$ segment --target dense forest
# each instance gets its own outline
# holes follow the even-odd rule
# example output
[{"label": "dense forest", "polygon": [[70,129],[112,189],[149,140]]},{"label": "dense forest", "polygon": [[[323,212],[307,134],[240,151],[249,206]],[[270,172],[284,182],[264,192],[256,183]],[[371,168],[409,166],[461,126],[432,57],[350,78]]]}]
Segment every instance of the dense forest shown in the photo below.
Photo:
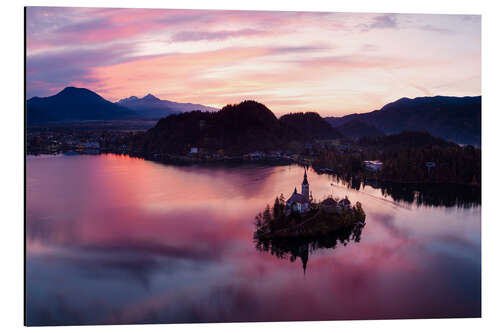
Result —
[{"label": "dense forest", "polygon": [[385,134],[384,132],[373,126],[367,124],[357,119],[352,120],[347,122],[339,126],[334,128],[336,130],[341,133],[344,137],[348,138],[355,139],[366,137],[375,137],[384,136]]},{"label": "dense forest", "polygon": [[312,112],[307,112],[305,113],[292,113],[284,115],[279,119],[283,125],[292,140],[297,140],[302,142],[306,142],[312,139],[336,139],[344,136],[338,131],[332,128],[330,124],[323,119],[318,113]]},{"label": "dense forest", "polygon": [[[341,152],[333,148],[324,148],[317,152],[313,165],[316,169],[329,168],[339,175],[347,178],[352,177],[374,179],[382,181],[413,183],[440,183],[478,185],[481,181],[481,149],[470,146],[461,146],[436,138],[425,132],[404,132],[400,134],[374,138],[365,138],[358,141],[361,149],[345,152]],[[377,172],[368,171],[363,165],[364,160],[380,160],[383,164],[383,169]]]},{"label": "dense forest", "polygon": [[371,150],[387,152],[390,151],[399,151],[403,149],[420,148],[429,146],[442,147],[458,147],[458,145],[440,138],[433,136],[427,132],[421,131],[404,131],[400,133],[384,136],[363,137],[357,143],[366,150]]}]

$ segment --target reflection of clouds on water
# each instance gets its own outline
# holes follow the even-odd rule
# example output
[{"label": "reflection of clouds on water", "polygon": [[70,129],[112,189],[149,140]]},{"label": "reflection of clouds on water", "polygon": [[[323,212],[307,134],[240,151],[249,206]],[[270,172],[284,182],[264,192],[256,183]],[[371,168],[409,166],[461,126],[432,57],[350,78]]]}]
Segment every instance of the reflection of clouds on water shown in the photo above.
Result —
[{"label": "reflection of clouds on water", "polygon": [[395,225],[395,219],[394,215],[382,214],[374,213],[366,218],[368,221],[375,220],[382,226],[395,238],[401,239],[402,238],[407,239],[409,236],[409,231]]},{"label": "reflection of clouds on water", "polygon": [[[35,324],[246,321],[267,320],[312,320],[468,316],[478,316],[480,307],[480,208],[450,208],[396,204],[368,185],[363,191],[348,190],[350,201],[361,201],[367,216],[360,243],[336,246],[335,250],[316,251],[308,258],[306,279],[300,265],[256,251],[252,242],[254,215],[281,193],[289,194],[302,178],[303,168],[296,166],[173,167],[125,157],[101,156],[66,156],[52,159],[30,159],[27,164],[27,322]],[[310,170],[309,177],[312,193],[319,198],[332,192],[328,175],[319,175]]]}]

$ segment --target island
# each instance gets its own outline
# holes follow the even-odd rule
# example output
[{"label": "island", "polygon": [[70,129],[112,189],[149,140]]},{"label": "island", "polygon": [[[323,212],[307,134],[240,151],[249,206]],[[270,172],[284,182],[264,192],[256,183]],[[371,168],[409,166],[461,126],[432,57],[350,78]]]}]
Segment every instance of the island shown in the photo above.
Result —
[{"label": "island", "polygon": [[302,260],[304,272],[306,268],[309,252],[319,248],[334,248],[339,242],[345,245],[350,241],[359,242],[362,230],[365,225],[366,215],[359,201],[352,205],[347,196],[339,200],[330,195],[318,203],[310,194],[306,168],[304,169],[304,176],[300,193],[295,189],[287,201],[282,194],[275,199],[273,207],[268,206],[255,217],[255,224],[254,241],[258,250],[269,252],[281,258],[289,257],[292,262],[299,256]]},{"label": "island", "polygon": [[329,196],[320,202],[316,202],[309,193],[309,187],[306,170],[304,172],[304,178],[302,184],[302,192],[298,193],[296,188],[288,200],[285,201],[283,194],[276,198],[272,209],[268,204],[264,211],[258,214],[255,219],[256,230],[255,237],[260,239],[267,238],[302,238],[322,236],[345,229],[364,226],[366,216],[363,210],[361,203],[357,202],[352,206],[347,196],[340,200]]}]

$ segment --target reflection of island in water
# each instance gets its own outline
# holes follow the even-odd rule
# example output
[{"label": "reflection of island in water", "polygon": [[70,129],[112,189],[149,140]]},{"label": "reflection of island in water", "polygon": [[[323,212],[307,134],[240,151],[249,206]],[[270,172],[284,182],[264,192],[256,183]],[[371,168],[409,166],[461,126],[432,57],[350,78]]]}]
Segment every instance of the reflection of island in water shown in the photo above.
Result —
[{"label": "reflection of island in water", "polygon": [[281,259],[288,259],[293,263],[297,258],[301,258],[303,269],[305,275],[309,255],[320,249],[335,249],[338,244],[346,245],[351,241],[356,242],[360,242],[363,224],[357,224],[347,228],[343,228],[337,231],[327,234],[315,237],[299,238],[292,238],[288,239],[284,238],[263,238],[255,237],[255,246],[257,250],[269,253]]},{"label": "reflection of island in water", "polygon": [[277,197],[272,208],[268,205],[263,212],[256,216],[254,239],[257,250],[268,252],[280,258],[289,258],[293,263],[297,257],[301,258],[305,275],[309,254],[319,249],[326,248],[335,248],[338,243],[345,245],[351,240],[359,243],[366,216],[359,201],[353,207],[347,197],[340,200],[329,197],[320,202],[316,202],[310,194],[306,171],[305,170],[301,193],[298,193],[296,187],[288,200],[284,201],[284,196]]}]

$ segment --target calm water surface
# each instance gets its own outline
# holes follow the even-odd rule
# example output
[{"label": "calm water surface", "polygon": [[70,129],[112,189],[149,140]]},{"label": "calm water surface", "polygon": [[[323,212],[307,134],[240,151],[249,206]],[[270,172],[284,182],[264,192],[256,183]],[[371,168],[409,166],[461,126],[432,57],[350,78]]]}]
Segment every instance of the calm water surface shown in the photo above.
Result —
[{"label": "calm water surface", "polygon": [[255,249],[253,237],[255,215],[282,192],[288,198],[295,186],[300,187],[304,170],[298,166],[173,166],[117,155],[27,157],[27,235],[27,320],[30,325],[150,323],[410,318],[449,317],[476,317],[481,315],[481,287],[480,206],[476,204],[447,207],[419,205],[402,201],[397,202],[377,189],[367,186],[359,190],[349,189],[329,176],[309,172],[310,189],[317,199],[330,194],[361,202],[368,217],[360,241],[310,253],[305,275],[300,260],[292,262]]}]

